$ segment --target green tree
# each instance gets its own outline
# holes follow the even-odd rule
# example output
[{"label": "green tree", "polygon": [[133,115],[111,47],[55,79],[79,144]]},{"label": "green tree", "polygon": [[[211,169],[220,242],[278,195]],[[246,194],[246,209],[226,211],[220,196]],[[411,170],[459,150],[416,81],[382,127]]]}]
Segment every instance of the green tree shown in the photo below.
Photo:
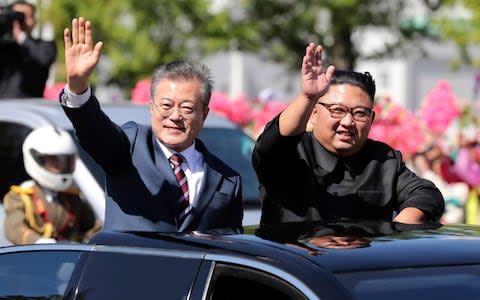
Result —
[{"label": "green tree", "polygon": [[[47,19],[52,23],[56,34],[56,39],[59,50],[57,62],[57,81],[63,81],[64,64],[63,29],[71,26],[71,21],[73,17],[83,16],[94,24],[95,41],[104,41],[104,57],[101,61],[109,62],[111,69],[106,84],[113,83],[125,88],[126,93],[139,80],[149,76],[156,67],[166,62],[178,59],[197,59],[210,52],[222,48],[228,48],[229,42],[233,34],[242,36],[241,27],[232,28],[228,11],[210,12],[210,0],[157,0],[153,1],[119,0],[56,0],[43,12]],[[93,80],[99,80],[98,71]]]},{"label": "green tree", "polygon": [[[480,57],[476,57],[471,51],[471,46],[478,46],[480,43],[480,1],[476,0],[445,0],[443,10],[439,15],[432,20],[432,21],[439,30],[442,39],[446,41],[452,41],[457,45],[459,52],[459,56],[452,61],[452,67],[455,68],[461,65],[472,65],[480,69]],[[461,6],[465,9],[463,14],[458,14],[456,15],[451,13],[456,7],[457,13],[460,6]]]},{"label": "green tree", "polygon": [[[361,56],[353,40],[355,31],[362,28],[387,29],[398,38],[391,45],[386,42],[382,50],[372,54],[367,58],[387,56],[395,52],[400,53],[405,42],[432,36],[432,32],[421,27],[405,24],[406,19],[401,13],[410,1],[400,0],[393,1],[377,0],[325,0],[321,1],[313,0],[243,0],[247,11],[246,15],[251,25],[259,30],[260,41],[271,57],[279,61],[287,61],[292,67],[297,68],[304,53],[307,41],[312,41],[323,45],[327,52],[331,62],[340,68],[353,69],[357,60]],[[431,6],[428,0],[423,0],[431,12],[438,7]],[[437,5],[441,4],[441,0],[437,0]],[[366,39],[360,43],[369,43]]]},{"label": "green tree", "polygon": [[[384,48],[370,57],[378,57],[401,53],[403,42],[436,35],[429,25],[408,22],[401,13],[409,0],[384,1],[380,0],[232,0],[221,10],[212,11],[213,0],[67,0],[38,1],[51,4],[47,7],[42,8],[42,20],[53,24],[59,52],[57,62],[57,81],[64,81],[63,44],[63,29],[70,26],[72,17],[83,16],[93,22],[95,39],[104,41],[104,54],[103,63],[109,63],[111,67],[105,84],[118,84],[128,92],[137,81],[149,76],[156,66],[176,59],[189,58],[197,60],[216,51],[231,49],[258,53],[269,59],[289,64],[293,69],[297,70],[307,42],[313,41],[324,45],[329,58],[337,67],[352,69],[360,55],[354,40],[355,32],[363,27],[388,29],[397,37],[395,42],[385,44]],[[424,0],[430,7],[432,12],[446,0]],[[105,76],[96,71],[97,78],[103,81]],[[366,39],[356,43],[369,43]]]}]

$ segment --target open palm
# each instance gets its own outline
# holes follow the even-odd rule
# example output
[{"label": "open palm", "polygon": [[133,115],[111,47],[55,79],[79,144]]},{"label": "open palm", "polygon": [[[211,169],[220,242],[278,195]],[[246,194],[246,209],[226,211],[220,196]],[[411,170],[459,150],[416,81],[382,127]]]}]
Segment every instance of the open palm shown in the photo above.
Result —
[{"label": "open palm", "polygon": [[74,92],[81,92],[85,90],[88,85],[88,78],[95,68],[99,60],[103,44],[99,41],[94,48],[92,37],[92,26],[89,20],[88,22],[81,17],[78,19],[74,18],[72,21],[72,28],[71,33],[68,28],[64,30],[65,52],[65,61],[67,77],[70,89]]},{"label": "open palm", "polygon": [[316,46],[311,42],[307,47],[305,56],[303,57],[301,76],[302,74],[301,88],[303,93],[310,99],[315,100],[324,94],[327,90],[334,71],[334,67],[330,65],[327,69],[323,66],[322,55],[322,46]]}]

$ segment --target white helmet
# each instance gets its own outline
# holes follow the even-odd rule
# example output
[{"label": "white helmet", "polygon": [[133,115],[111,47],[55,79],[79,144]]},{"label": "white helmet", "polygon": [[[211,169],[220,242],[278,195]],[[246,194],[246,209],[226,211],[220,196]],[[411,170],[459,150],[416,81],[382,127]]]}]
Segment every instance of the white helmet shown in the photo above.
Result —
[{"label": "white helmet", "polygon": [[[49,126],[44,126],[36,129],[29,133],[23,143],[22,149],[23,153],[25,170],[32,178],[42,186],[53,191],[63,191],[71,187],[73,180],[73,172],[75,168],[75,164],[77,153],[77,148],[72,138],[68,132],[62,129]],[[54,172],[45,168],[45,162],[53,164],[58,171]]]}]

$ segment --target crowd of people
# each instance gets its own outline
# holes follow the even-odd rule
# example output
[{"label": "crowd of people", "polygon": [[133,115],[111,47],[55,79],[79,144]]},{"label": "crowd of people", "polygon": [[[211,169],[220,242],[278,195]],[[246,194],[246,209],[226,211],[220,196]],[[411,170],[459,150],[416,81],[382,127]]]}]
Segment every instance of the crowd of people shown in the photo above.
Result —
[{"label": "crowd of people", "polygon": [[[82,17],[72,19],[71,27],[64,30],[66,74],[67,82],[58,98],[61,106],[72,123],[81,147],[104,169],[106,176],[105,190],[106,196],[105,224],[99,224],[77,192],[72,199],[71,182],[60,178],[72,173],[76,149],[72,146],[64,151],[50,153],[39,150],[37,145],[24,146],[25,167],[33,181],[13,187],[4,198],[7,236],[15,243],[52,242],[63,239],[84,240],[100,229],[187,232],[224,228],[236,233],[243,232],[242,185],[240,175],[208,150],[197,137],[210,110],[222,113],[222,106],[212,98],[213,80],[207,66],[186,61],[175,61],[159,66],[147,83],[151,118],[151,126],[144,126],[132,121],[120,126],[112,122],[105,114],[89,83],[89,78],[100,60],[103,43],[93,41],[93,24]],[[453,129],[454,119],[440,131],[434,122],[420,128],[435,128],[412,142],[406,134],[404,140],[417,145],[401,152],[400,145],[375,137],[374,123],[382,114],[377,104],[375,80],[370,73],[336,69],[333,65],[324,65],[323,47],[309,42],[301,63],[300,93],[290,102],[276,106],[255,130],[256,145],[251,159],[259,181],[259,195],[262,206],[261,225],[299,221],[336,220],[348,219],[391,220],[399,223],[418,224],[429,222],[460,223],[465,221],[465,206],[468,199],[480,184],[480,155],[476,127],[460,125]],[[456,133],[454,141],[447,145],[441,141],[448,128]],[[258,112],[263,110],[275,101],[256,102]],[[249,122],[241,122],[223,108],[224,115],[247,127]],[[50,127],[51,135],[69,134]],[[248,107],[235,104],[236,111],[247,112]],[[73,143],[65,136],[60,148]],[[63,166],[51,166],[61,161]],[[33,143],[27,137],[25,144]],[[28,170],[34,164],[36,171]],[[49,185],[49,180],[58,184]]]},{"label": "crowd of people", "polygon": [[383,141],[402,152],[404,160],[409,167],[420,176],[433,182],[440,189],[445,200],[445,212],[442,217],[442,223],[467,223],[474,224],[478,223],[478,190],[480,175],[478,171],[480,160],[480,149],[478,143],[480,136],[480,112],[476,102],[461,99],[455,96],[448,82],[441,80],[436,87],[431,90],[419,104],[419,108],[415,111],[409,110],[397,104],[390,97],[384,97],[377,99],[374,109],[377,116],[369,136],[373,139]]},{"label": "crowd of people", "polygon": [[[410,157],[408,162],[414,171],[421,176],[432,181],[441,191],[445,199],[445,212],[442,218],[442,223],[478,223],[478,217],[477,207],[478,197],[478,189],[480,185],[480,149],[477,129],[472,126],[467,126],[463,128],[455,128],[449,139],[450,144],[446,145],[445,139],[438,139],[429,141],[415,151]],[[469,204],[475,205],[470,208]]]}]

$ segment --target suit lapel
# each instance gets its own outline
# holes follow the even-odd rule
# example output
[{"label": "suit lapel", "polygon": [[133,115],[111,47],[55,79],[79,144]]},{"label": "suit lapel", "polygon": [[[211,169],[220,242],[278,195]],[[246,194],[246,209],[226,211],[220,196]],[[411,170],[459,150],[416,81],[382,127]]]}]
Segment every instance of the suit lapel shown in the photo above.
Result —
[{"label": "suit lapel", "polygon": [[156,171],[152,174],[157,174],[153,179],[153,186],[155,186],[157,190],[154,192],[157,192],[166,184],[168,187],[162,191],[162,197],[158,200],[168,204],[161,206],[159,205],[153,206],[157,208],[166,207],[171,211],[167,213],[172,217],[172,220],[175,220],[175,215],[176,199],[178,199],[182,193],[181,189],[175,176],[172,170],[169,162],[158,143],[154,134],[152,134],[152,140],[154,147],[154,152]]},{"label": "suit lapel", "polygon": [[155,135],[152,134],[153,141],[154,145],[155,165],[158,170],[159,170],[161,175],[164,175],[157,177],[159,181],[162,177],[170,183],[171,185],[178,186],[178,183],[175,177],[169,162],[167,158],[165,156],[156,139]]}]

